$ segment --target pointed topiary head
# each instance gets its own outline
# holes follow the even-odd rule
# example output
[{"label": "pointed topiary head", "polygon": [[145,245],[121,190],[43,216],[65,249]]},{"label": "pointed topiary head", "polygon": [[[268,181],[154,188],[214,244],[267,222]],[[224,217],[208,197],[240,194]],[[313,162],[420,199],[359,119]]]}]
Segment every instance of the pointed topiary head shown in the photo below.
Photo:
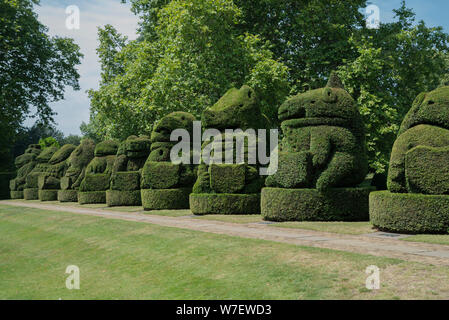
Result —
[{"label": "pointed topiary head", "polygon": [[195,117],[191,114],[186,112],[174,112],[169,114],[164,117],[156,124],[151,135],[151,142],[170,142],[170,137],[173,130],[179,129],[183,129],[188,131],[191,137],[193,130],[193,121],[195,121]]},{"label": "pointed topiary head", "polygon": [[101,157],[111,155],[116,155],[118,150],[119,144],[117,140],[107,140],[102,142],[101,142],[96,146],[95,151],[95,157]]},{"label": "pointed topiary head", "polygon": [[68,159],[71,154],[76,148],[76,146],[72,144],[67,144],[63,146],[56,152],[54,154],[49,161],[50,164],[57,164],[64,161]]},{"label": "pointed topiary head", "polygon": [[336,74],[332,73],[326,87],[306,92],[290,98],[279,108],[278,115],[281,121],[296,119],[301,119],[304,123],[308,122],[316,124],[326,124],[329,119],[344,120],[351,120],[360,117],[359,113],[354,100],[344,88],[340,80]]},{"label": "pointed topiary head", "polygon": [[55,146],[50,146],[52,147],[48,147],[43,150],[36,159],[38,163],[48,163],[52,157],[58,150],[59,148]]},{"label": "pointed topiary head", "polygon": [[70,167],[78,168],[82,168],[87,166],[89,163],[94,157],[95,143],[90,139],[83,139],[80,144],[71,154],[69,158],[69,163]]},{"label": "pointed topiary head", "polygon": [[251,128],[266,128],[265,119],[261,112],[259,101],[254,90],[248,86],[244,85],[239,89],[233,88],[227,91],[224,96],[221,97],[216,104],[206,109],[202,114],[202,126],[205,128],[212,128],[220,130],[229,129],[240,129],[245,130]]},{"label": "pointed topiary head", "polygon": [[141,135],[143,136],[132,136],[128,137],[124,144],[125,150],[125,155],[130,158],[140,158],[147,157],[150,151],[151,145],[151,141],[149,137],[145,135]]},{"label": "pointed topiary head", "polygon": [[434,125],[442,128],[449,129],[449,86],[444,86],[427,93],[423,93],[419,94],[413,103],[411,108],[405,117],[402,123],[399,131],[399,135],[403,133],[410,128],[422,124]]}]

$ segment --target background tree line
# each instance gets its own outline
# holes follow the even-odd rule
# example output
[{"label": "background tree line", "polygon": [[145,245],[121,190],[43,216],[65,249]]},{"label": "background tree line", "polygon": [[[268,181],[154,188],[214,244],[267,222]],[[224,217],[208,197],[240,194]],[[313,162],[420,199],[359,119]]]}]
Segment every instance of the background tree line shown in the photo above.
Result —
[{"label": "background tree line", "polygon": [[430,28],[422,21],[416,22],[414,12],[407,8],[405,2],[395,11],[395,22],[381,23],[380,29],[367,29],[363,13],[368,1],[311,0],[129,0],[134,13],[140,17],[138,40],[129,41],[110,26],[100,29],[98,53],[102,64],[102,78],[99,90],[90,90],[91,106],[90,123],[81,125],[83,133],[92,137],[111,137],[123,139],[132,134],[150,132],[154,121],[171,111],[180,110],[191,112],[198,116],[204,108],[214,103],[228,88],[246,83],[254,87],[259,94],[265,114],[276,123],[277,109],[287,96],[323,86],[332,70],[337,71],[348,90],[356,100],[365,121],[371,171],[384,172],[388,163],[390,151],[400,123],[414,99],[420,92],[434,89],[448,77],[448,35],[440,28]]},{"label": "background tree line", "polygon": [[[102,67],[101,82],[98,90],[90,90],[91,114],[89,123],[82,123],[82,134],[98,141],[107,138],[123,139],[132,134],[151,133],[153,123],[169,112],[179,110],[191,112],[199,117],[203,109],[211,105],[231,87],[249,84],[258,92],[264,113],[277,125],[277,109],[287,96],[323,86],[332,69],[339,73],[347,89],[357,101],[365,121],[371,170],[381,172],[386,169],[392,144],[401,121],[417,94],[434,88],[448,80],[448,35],[440,28],[431,28],[421,21],[417,22],[413,12],[403,3],[395,12],[395,21],[382,24],[379,29],[366,29],[363,13],[368,1],[315,0],[129,0],[133,12],[140,18],[137,40],[130,41],[111,26],[100,27],[98,53]],[[47,28],[38,22],[33,7],[39,0],[0,0],[0,132],[2,136],[0,147],[1,164],[11,163],[12,156],[26,140],[36,142],[35,130],[51,130],[54,113],[47,103],[63,98],[65,85],[78,89],[79,76],[75,68],[82,58],[79,48],[71,39],[47,36]],[[36,128],[22,128],[24,119],[31,116],[37,118]],[[50,136],[62,141],[54,131]]]}]

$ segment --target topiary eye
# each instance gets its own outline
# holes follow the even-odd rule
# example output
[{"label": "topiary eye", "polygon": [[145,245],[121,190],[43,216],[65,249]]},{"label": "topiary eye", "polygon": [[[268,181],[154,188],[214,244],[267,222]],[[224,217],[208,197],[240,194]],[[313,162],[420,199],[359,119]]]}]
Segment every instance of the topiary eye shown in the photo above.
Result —
[{"label": "topiary eye", "polygon": [[428,105],[432,105],[436,103],[432,100],[429,100],[428,103]]}]

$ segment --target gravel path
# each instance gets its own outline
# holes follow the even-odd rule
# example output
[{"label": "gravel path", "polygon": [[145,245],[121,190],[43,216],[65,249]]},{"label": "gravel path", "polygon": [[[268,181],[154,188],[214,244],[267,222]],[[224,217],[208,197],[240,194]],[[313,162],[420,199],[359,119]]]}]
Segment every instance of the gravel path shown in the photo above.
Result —
[{"label": "gravel path", "polygon": [[381,234],[364,235],[360,236],[329,233],[299,229],[281,228],[259,223],[238,224],[208,220],[201,220],[191,216],[175,217],[168,217],[135,212],[128,212],[112,211],[105,209],[82,208],[68,205],[60,205],[10,200],[0,201],[0,204],[22,207],[26,207],[46,210],[67,212],[116,219],[149,223],[167,227],[172,227],[225,235],[272,241],[304,246],[324,248],[400,259],[438,265],[449,265],[449,246],[443,245],[400,241],[399,238],[384,239]]}]

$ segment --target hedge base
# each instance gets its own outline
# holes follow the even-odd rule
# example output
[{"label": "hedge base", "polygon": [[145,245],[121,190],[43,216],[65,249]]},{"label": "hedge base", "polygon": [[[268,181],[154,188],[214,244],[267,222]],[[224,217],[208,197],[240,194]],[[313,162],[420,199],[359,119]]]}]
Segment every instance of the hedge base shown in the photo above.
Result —
[{"label": "hedge base", "polygon": [[39,189],[37,188],[28,188],[24,189],[24,199],[27,200],[38,200],[39,198]]},{"label": "hedge base", "polygon": [[279,222],[286,221],[369,221],[369,193],[376,190],[374,187],[361,187],[359,188],[338,188],[332,189],[323,194],[314,189],[296,189],[266,188],[262,189],[261,200],[262,215],[264,220],[275,221]]},{"label": "hedge base", "polygon": [[243,214],[260,214],[260,194],[190,194],[190,208],[193,214],[197,215],[216,214],[232,214],[236,215]]},{"label": "hedge base", "polygon": [[407,194],[391,193],[388,191],[373,192],[370,196],[370,217],[374,226],[381,230],[392,232],[413,234],[422,233],[428,233],[432,234],[441,233],[449,233],[449,195],[437,195]]},{"label": "hedge base", "polygon": [[58,197],[58,201],[63,202],[78,202],[78,194],[77,190],[60,190],[59,189],[57,199]]},{"label": "hedge base", "polygon": [[87,192],[78,192],[78,200],[79,204],[99,204],[106,203],[106,191],[89,191]]},{"label": "hedge base", "polygon": [[141,204],[141,194],[140,190],[126,191],[111,190],[107,190],[106,193],[106,203],[108,207],[121,206],[140,206]]},{"label": "hedge base", "polygon": [[24,192],[22,191],[10,191],[10,195],[11,199],[24,199]]},{"label": "hedge base", "polygon": [[38,191],[38,196],[39,200],[44,201],[56,201],[57,199],[58,190],[52,190],[42,189]]},{"label": "hedge base", "polygon": [[166,209],[170,210],[185,209],[189,209],[189,196],[192,190],[191,188],[180,188],[176,189],[142,189],[141,192],[142,205],[145,211],[152,210],[162,210]]}]

